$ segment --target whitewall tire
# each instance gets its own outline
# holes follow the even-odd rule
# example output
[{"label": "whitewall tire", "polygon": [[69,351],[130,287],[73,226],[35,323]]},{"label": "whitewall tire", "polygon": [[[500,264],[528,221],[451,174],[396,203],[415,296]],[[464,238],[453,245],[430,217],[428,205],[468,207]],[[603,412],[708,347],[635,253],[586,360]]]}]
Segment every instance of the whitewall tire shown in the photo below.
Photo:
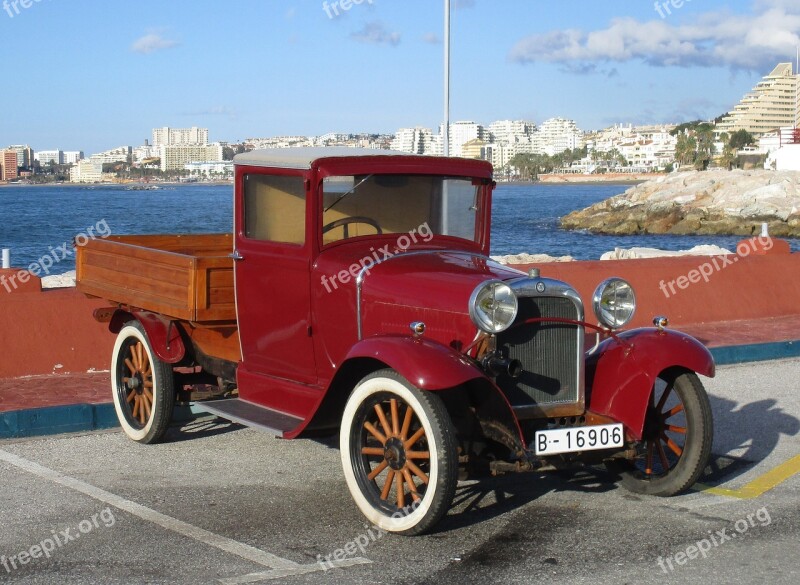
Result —
[{"label": "whitewall tire", "polygon": [[419,534],[428,530],[442,518],[450,508],[457,484],[458,458],[456,438],[452,423],[442,401],[435,394],[418,389],[392,370],[381,370],[366,377],[354,389],[345,408],[340,434],[340,448],[345,479],[355,503],[371,523],[388,532],[409,535]]},{"label": "whitewall tire", "polygon": [[175,403],[175,393],[173,371],[171,366],[158,358],[153,350],[142,325],[137,321],[130,321],[122,328],[117,337],[112,354],[111,373],[112,394],[117,417],[124,432],[130,439],[142,443],[155,443],[162,439],[170,423]]}]

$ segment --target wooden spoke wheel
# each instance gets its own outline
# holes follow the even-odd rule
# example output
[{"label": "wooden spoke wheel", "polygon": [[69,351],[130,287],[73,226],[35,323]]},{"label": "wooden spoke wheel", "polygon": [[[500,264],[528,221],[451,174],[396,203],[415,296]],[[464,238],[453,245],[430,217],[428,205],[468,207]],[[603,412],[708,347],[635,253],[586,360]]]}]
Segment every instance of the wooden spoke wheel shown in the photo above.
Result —
[{"label": "wooden spoke wheel", "polygon": [[660,496],[670,496],[684,491],[696,483],[708,463],[711,451],[713,436],[713,421],[707,394],[696,374],[689,372],[664,373],[657,379],[648,406],[642,440],[636,445],[637,457],[616,470],[621,472],[623,485],[631,491]]},{"label": "wooden spoke wheel", "polygon": [[120,424],[127,435],[133,440],[143,443],[154,443],[161,439],[169,426],[175,402],[175,395],[172,368],[155,355],[143,327],[136,321],[131,321],[125,325],[119,333],[113,350],[111,373],[112,391],[115,408]]},{"label": "wooden spoke wheel", "polygon": [[418,389],[391,370],[383,370],[367,377],[356,387],[347,403],[341,428],[340,445],[345,478],[356,504],[372,523],[389,532],[404,534],[419,534],[429,529],[448,511],[454,495],[457,482],[458,463],[455,433],[448,414],[441,401],[436,395]]}]

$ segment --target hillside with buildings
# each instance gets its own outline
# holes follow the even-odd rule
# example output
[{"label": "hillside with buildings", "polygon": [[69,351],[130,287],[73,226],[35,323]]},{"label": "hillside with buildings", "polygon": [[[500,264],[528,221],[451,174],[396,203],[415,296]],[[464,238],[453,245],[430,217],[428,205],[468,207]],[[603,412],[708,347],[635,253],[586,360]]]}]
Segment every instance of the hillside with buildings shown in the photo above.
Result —
[{"label": "hillside with buildings", "polygon": [[210,142],[208,128],[153,128],[152,139],[137,147],[122,146],[85,157],[83,151],[33,150],[29,145],[15,145],[0,151],[0,181],[69,181],[79,183],[127,180],[230,180],[233,170],[231,159],[236,153],[259,148],[315,147],[338,146],[396,150],[419,155],[443,156],[445,135],[449,135],[449,154],[455,156],[487,160],[493,164],[498,180],[535,180],[545,173],[561,178],[576,175],[596,178],[605,176],[640,175],[683,168],[765,168],[773,170],[800,170],[800,77],[789,63],[780,63],[753,88],[730,112],[714,121],[696,121],[692,123],[643,125],[619,124],[597,131],[583,131],[574,120],[555,116],[538,124],[528,120],[498,120],[485,125],[471,120],[451,123],[447,134],[443,124],[435,129],[419,126],[398,129],[394,134],[332,133],[315,136],[252,137],[238,143]]}]

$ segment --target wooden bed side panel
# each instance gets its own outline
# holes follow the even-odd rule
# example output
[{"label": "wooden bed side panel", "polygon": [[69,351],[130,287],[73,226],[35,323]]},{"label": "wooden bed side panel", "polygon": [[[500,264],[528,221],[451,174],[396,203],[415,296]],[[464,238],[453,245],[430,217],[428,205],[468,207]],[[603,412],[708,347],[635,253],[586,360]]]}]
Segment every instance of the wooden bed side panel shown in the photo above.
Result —
[{"label": "wooden bed side panel", "polygon": [[187,321],[235,321],[236,317],[233,290],[233,261],[230,257],[231,235],[203,235],[184,236],[118,236],[102,240],[91,240],[85,245],[78,248],[76,266],[78,289],[85,294],[104,298],[112,302],[131,306]]}]

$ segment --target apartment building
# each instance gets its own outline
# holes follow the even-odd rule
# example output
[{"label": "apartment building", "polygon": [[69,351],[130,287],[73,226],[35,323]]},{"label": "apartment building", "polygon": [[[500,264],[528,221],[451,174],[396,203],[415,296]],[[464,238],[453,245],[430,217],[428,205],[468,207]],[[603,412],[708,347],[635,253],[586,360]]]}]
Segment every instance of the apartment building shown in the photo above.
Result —
[{"label": "apartment building", "polygon": [[792,63],[779,63],[771,73],[766,76],[717,124],[716,131],[717,135],[734,132],[742,129],[759,136],[783,127],[797,127],[800,123],[800,75],[795,74]]},{"label": "apartment building", "polygon": [[218,162],[223,160],[223,146],[219,143],[209,144],[161,145],[159,148],[159,155],[161,163],[161,170],[165,171],[180,170],[184,169],[187,163],[200,162]]},{"label": "apartment building", "polygon": [[0,153],[0,180],[7,181],[18,179],[18,163],[17,152],[14,150],[2,150]]},{"label": "apartment building", "polygon": [[152,144],[154,147],[178,145],[207,145],[209,140],[209,132],[207,128],[192,127],[190,128],[181,128],[161,127],[152,130]]}]

